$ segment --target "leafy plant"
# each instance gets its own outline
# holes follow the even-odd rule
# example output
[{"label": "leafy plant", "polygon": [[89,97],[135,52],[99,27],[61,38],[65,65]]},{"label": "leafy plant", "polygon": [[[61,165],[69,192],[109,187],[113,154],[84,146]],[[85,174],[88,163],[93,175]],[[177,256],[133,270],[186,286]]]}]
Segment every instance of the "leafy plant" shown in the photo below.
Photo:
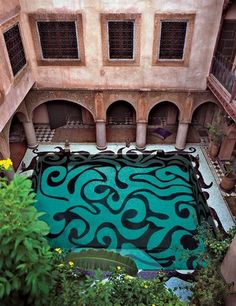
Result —
[{"label": "leafy plant", "polygon": [[219,144],[222,140],[224,133],[221,127],[218,123],[215,122],[211,124],[210,123],[207,125],[208,131],[209,129],[209,134],[211,139],[215,144]]},{"label": "leafy plant", "polygon": [[199,235],[204,238],[204,242],[206,250],[203,256],[206,262],[206,267],[202,268],[198,268],[195,272],[195,279],[193,283],[192,289],[193,295],[193,300],[197,301],[196,305],[206,306],[219,305],[224,305],[224,301],[225,297],[229,294],[230,285],[226,283],[220,271],[220,266],[233,239],[236,233],[236,226],[232,227],[227,234],[221,230],[218,230],[214,233],[211,228],[206,226],[204,226],[199,228],[198,231]]},{"label": "leafy plant", "polygon": [[136,275],[138,271],[137,267],[134,261],[130,257],[123,256],[118,253],[113,252],[102,249],[98,250],[94,249],[90,249],[88,250],[84,250],[77,253],[72,253],[68,254],[65,258],[66,261],[73,261],[77,265],[78,265],[80,269],[85,270],[93,270],[99,269],[103,271],[111,271],[111,269],[117,266],[121,266],[130,275]]},{"label": "leafy plant", "polygon": [[173,291],[166,288],[165,283],[166,279],[164,273],[159,273],[155,279],[151,280],[145,280],[139,277],[130,277],[129,275],[122,273],[118,278],[115,272],[110,277],[108,281],[112,283],[111,300],[113,304],[110,305],[125,305],[129,306],[138,305],[150,305],[163,306],[170,305],[181,306],[188,305],[182,301],[175,295]]},{"label": "leafy plant", "polygon": [[[92,306],[96,305],[117,306],[127,305],[125,306],[143,305],[164,306],[168,305],[183,306],[188,305],[184,302],[180,301],[178,297],[172,291],[167,289],[164,284],[165,279],[164,279],[162,274],[153,280],[148,280],[148,281],[138,277],[132,277],[124,273],[124,269],[118,266],[111,274],[108,279],[102,280],[102,272],[98,270],[94,277],[88,275],[85,280],[80,280],[76,275],[73,269],[67,276],[67,278],[63,277],[63,280],[61,284],[63,289],[57,295],[53,292],[51,299],[51,306],[64,306],[75,305]],[[68,269],[67,265],[64,269]]]},{"label": "leafy plant", "polygon": [[47,224],[37,219],[43,214],[38,212],[33,205],[35,201],[35,195],[31,189],[31,181],[23,177],[15,176],[9,185],[5,180],[0,180],[0,201],[1,205],[0,224],[0,239],[1,243],[0,252],[0,298],[2,301],[2,305],[44,305],[44,296],[48,296],[51,268],[51,253],[47,241],[44,237],[48,232],[48,228]]},{"label": "leafy plant", "polygon": [[224,166],[225,170],[224,174],[226,174],[224,175],[228,177],[231,176],[233,174],[235,169],[234,168],[232,164],[230,163],[228,164],[227,164]]},{"label": "leafy plant", "polygon": [[196,271],[195,280],[192,287],[193,297],[194,300],[197,301],[197,305],[206,306],[218,305],[223,306],[225,298],[229,294],[230,285],[226,283],[220,271],[219,265],[214,261],[209,262],[205,268],[202,268]]}]

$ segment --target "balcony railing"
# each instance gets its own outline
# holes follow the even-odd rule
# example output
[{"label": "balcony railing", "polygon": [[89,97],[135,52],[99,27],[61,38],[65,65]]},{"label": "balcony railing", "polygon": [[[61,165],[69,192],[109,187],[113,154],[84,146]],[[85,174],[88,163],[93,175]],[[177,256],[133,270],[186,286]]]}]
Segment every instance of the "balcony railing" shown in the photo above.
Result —
[{"label": "balcony railing", "polygon": [[211,72],[224,87],[232,96],[232,98],[235,98],[236,86],[236,66],[234,65],[221,54],[217,53],[213,59],[212,71]]}]

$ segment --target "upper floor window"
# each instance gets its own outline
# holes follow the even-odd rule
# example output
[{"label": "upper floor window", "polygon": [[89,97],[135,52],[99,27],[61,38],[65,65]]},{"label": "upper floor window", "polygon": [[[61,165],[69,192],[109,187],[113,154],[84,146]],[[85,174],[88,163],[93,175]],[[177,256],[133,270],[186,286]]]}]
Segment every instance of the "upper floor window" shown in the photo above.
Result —
[{"label": "upper floor window", "polygon": [[38,65],[85,65],[85,58],[83,40],[82,17],[80,14],[59,15],[57,14],[31,14],[29,17],[35,48]]},{"label": "upper floor window", "polygon": [[133,41],[134,37],[134,22],[132,21],[108,21],[108,29],[109,51],[109,58],[112,59],[133,59],[134,51],[133,49],[134,45]]},{"label": "upper floor window", "polygon": [[153,65],[178,66],[188,66],[190,56],[192,36],[193,34],[194,19],[195,15],[191,14],[156,14],[155,17],[154,43],[153,50]]},{"label": "upper floor window", "polygon": [[79,53],[77,41],[76,28],[75,22],[71,21],[38,21],[37,23],[40,39],[42,54],[44,59],[79,59]]},{"label": "upper floor window", "polygon": [[187,25],[187,21],[161,21],[161,34],[159,52],[159,59],[166,59],[170,60],[175,59],[181,60],[183,59],[184,49],[186,34]]},{"label": "upper floor window", "polygon": [[7,49],[12,70],[14,77],[26,64],[26,60],[23,46],[21,38],[20,31],[18,24],[16,24],[13,26],[5,32],[4,33],[4,38]]},{"label": "upper floor window", "polygon": [[104,65],[135,65],[139,64],[140,48],[140,21],[141,17],[140,14],[102,14],[101,17],[102,39],[103,55]]}]

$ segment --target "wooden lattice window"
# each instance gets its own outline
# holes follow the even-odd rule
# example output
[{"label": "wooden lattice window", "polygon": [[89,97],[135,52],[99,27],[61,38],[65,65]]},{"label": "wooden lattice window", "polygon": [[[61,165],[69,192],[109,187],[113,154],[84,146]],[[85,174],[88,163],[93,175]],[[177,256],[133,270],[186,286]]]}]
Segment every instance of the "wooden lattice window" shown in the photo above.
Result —
[{"label": "wooden lattice window", "polygon": [[108,26],[109,48],[109,58],[112,59],[133,59],[134,35],[134,22],[132,21],[108,21]]},{"label": "wooden lattice window", "polygon": [[76,23],[73,21],[38,21],[37,24],[40,38],[42,53],[44,59],[79,59],[79,53],[77,39]]},{"label": "wooden lattice window", "polygon": [[159,52],[159,59],[178,60],[182,60],[184,55],[184,50],[186,34],[187,26],[187,21],[162,21],[161,24],[161,34]]},{"label": "wooden lattice window", "polygon": [[231,68],[233,64],[236,52],[236,21],[234,20],[225,20],[223,24],[218,44],[217,51],[219,53],[228,61],[227,65],[231,70]]},{"label": "wooden lattice window", "polygon": [[23,46],[22,42],[19,28],[18,24],[15,24],[14,26],[7,30],[4,34],[4,38],[8,53],[11,66],[14,77],[26,64],[26,60]]}]

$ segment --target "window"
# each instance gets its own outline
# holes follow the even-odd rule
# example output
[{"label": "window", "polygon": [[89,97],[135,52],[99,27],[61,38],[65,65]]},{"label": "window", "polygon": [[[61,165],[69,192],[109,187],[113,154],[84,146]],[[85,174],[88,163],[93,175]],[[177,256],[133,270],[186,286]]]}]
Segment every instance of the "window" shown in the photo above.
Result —
[{"label": "window", "polygon": [[103,59],[104,65],[139,65],[140,47],[140,26],[141,14],[102,14],[101,17],[102,39]]},{"label": "window", "polygon": [[109,58],[112,59],[133,59],[133,49],[134,27],[134,22],[132,21],[108,21],[108,28],[109,50]]},{"label": "window", "polygon": [[161,34],[159,52],[159,59],[177,59],[182,60],[183,58],[184,49],[186,33],[187,25],[187,21],[182,22],[174,21],[161,21]]},{"label": "window", "polygon": [[44,59],[78,59],[79,55],[77,42],[76,27],[75,22],[71,21],[68,22],[64,21],[38,21],[37,24],[41,43],[42,53]]},{"label": "window", "polygon": [[153,65],[174,66],[188,66],[190,56],[191,48],[191,44],[193,33],[195,14],[156,14],[155,17],[154,42],[153,49]]},{"label": "window", "polygon": [[18,24],[16,24],[13,26],[4,33],[4,38],[8,53],[11,66],[14,77],[26,64],[26,60],[23,46],[22,42],[19,28]]},{"label": "window", "polygon": [[33,39],[37,61],[38,65],[77,65],[75,66],[85,65],[85,58],[83,38],[82,15],[80,14],[44,14],[41,13],[37,14],[30,14],[29,18]]}]

